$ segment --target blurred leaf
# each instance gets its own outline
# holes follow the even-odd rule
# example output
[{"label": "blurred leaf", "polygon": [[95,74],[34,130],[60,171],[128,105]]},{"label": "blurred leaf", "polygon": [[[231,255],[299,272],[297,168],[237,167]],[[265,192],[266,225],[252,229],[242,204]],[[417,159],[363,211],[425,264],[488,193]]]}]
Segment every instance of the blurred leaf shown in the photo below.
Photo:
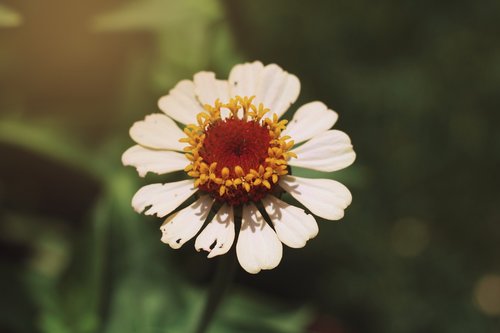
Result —
[{"label": "blurred leaf", "polygon": [[223,304],[219,313],[209,331],[214,333],[223,332],[258,332],[281,333],[294,333],[305,332],[306,328],[312,319],[312,310],[306,306],[298,306],[294,307],[277,302],[265,297],[261,297],[235,290],[228,295],[228,299]]},{"label": "blurred leaf", "polygon": [[[216,53],[220,54],[221,48],[233,47],[231,43],[223,41],[232,37],[228,33],[220,31],[227,31],[227,26],[223,20],[223,10],[217,0],[196,0],[176,1],[154,0],[138,0],[126,4],[115,11],[97,16],[91,23],[92,28],[98,31],[114,32],[133,31],[149,32],[154,36],[157,50],[154,54],[155,59],[151,67],[151,75],[155,88],[161,92],[166,92],[181,78],[185,77],[186,73],[191,73],[203,69],[209,69]],[[227,62],[221,60],[217,63],[222,63],[227,67]]]},{"label": "blurred leaf", "polygon": [[37,325],[40,331],[54,333],[69,333],[73,331],[67,326],[66,319],[63,309],[59,301],[59,297],[56,286],[56,280],[51,279],[36,272],[29,272],[32,274],[27,274],[27,280],[31,288],[31,293],[37,304],[38,308],[38,321]]},{"label": "blurred leaf", "polygon": [[4,117],[0,122],[0,142],[21,147],[30,151],[49,157],[80,170],[84,171],[98,178],[102,176],[103,172],[103,168],[98,165],[98,160],[95,155],[82,146],[70,135],[53,126],[40,123],[36,124],[25,119],[9,117]]},{"label": "blurred leaf", "polygon": [[221,11],[216,1],[212,0],[187,0],[183,1],[161,0],[139,0],[130,2],[113,12],[96,17],[92,24],[93,28],[99,31],[122,31],[127,30],[164,31],[170,29],[175,29],[178,34],[183,32],[177,30],[183,27],[186,28],[197,20],[204,22],[209,22],[220,17]]},{"label": "blurred leaf", "polygon": [[20,14],[4,5],[0,4],[0,28],[3,27],[14,27],[18,26],[22,24],[22,18]]}]

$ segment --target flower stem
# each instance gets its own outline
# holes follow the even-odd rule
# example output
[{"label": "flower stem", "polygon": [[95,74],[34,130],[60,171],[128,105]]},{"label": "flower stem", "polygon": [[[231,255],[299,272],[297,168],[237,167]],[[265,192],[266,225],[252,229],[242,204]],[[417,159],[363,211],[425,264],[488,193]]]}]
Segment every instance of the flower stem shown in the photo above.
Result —
[{"label": "flower stem", "polygon": [[232,281],[235,272],[236,264],[236,258],[234,249],[231,249],[227,254],[220,257],[219,260],[217,269],[215,273],[203,311],[197,326],[196,333],[205,333],[207,330],[216,312]]}]

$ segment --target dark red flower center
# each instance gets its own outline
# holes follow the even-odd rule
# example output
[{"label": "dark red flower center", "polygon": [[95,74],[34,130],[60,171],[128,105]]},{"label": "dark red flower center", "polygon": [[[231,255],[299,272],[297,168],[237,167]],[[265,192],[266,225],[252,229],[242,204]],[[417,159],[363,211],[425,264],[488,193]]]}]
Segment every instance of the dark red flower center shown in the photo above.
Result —
[{"label": "dark red flower center", "polygon": [[269,129],[262,126],[256,121],[246,121],[239,119],[228,119],[219,121],[209,126],[206,131],[203,147],[200,151],[200,155],[207,164],[217,163],[217,172],[219,175],[223,167],[227,167],[230,171],[231,177],[236,177],[234,169],[237,165],[247,171],[251,169],[257,170],[259,166],[264,164],[265,160],[268,156],[268,150],[271,138],[269,134]]},{"label": "dark red flower center", "polygon": [[[188,124],[184,130],[186,137],[180,140],[188,144],[185,156],[191,162],[185,169],[188,175],[194,178],[194,185],[202,192],[207,193],[217,200],[236,207],[249,201],[257,202],[274,189],[279,182],[280,177],[288,174],[287,163],[290,157],[297,157],[290,150],[294,144],[288,136],[281,137],[281,133],[286,127],[287,120],[278,120],[277,116],[263,118],[270,111],[261,103],[257,106],[251,103],[255,96],[247,97],[237,96],[224,103],[217,100],[213,106],[205,105],[205,111],[198,114],[196,118],[197,124]],[[230,115],[222,120],[221,113],[229,109]]]}]

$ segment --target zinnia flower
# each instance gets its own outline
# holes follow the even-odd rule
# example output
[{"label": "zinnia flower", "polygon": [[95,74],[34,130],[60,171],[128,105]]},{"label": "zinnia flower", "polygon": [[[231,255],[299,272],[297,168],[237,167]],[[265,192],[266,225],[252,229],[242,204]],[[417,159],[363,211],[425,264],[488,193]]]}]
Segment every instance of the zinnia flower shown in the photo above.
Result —
[{"label": "zinnia flower", "polygon": [[[188,179],[162,184],[153,184],[142,187],[132,199],[132,205],[136,212],[165,217],[190,198],[194,198],[191,204],[167,217],[161,228],[163,242],[176,249],[198,234],[194,245],[197,251],[206,250],[209,258],[226,253],[235,241],[235,223],[240,227],[235,251],[240,264],[248,273],[257,273],[263,269],[272,269],[278,265],[282,256],[282,243],[293,248],[303,247],[307,241],[317,235],[318,227],[314,216],[280,199],[286,191],[313,214],[328,220],[340,220],[352,198],[348,189],[339,182],[329,179],[311,179],[291,176],[291,166],[327,172],[343,169],[353,163],[355,156],[349,137],[343,132],[331,129],[339,116],[318,100],[299,107],[290,122],[279,119],[297,99],[300,89],[300,83],[297,77],[284,71],[277,64],[264,65],[259,61],[236,65],[231,71],[228,80],[217,80],[213,72],[199,72],[190,80],[182,80],[167,95],[160,98],[158,105],[163,113],[151,114],[131,127],[130,136],[137,144],[126,151],[122,157],[123,164],[134,166],[142,178],[149,172],[160,174],[184,170]],[[199,233],[206,221],[206,227]]]}]

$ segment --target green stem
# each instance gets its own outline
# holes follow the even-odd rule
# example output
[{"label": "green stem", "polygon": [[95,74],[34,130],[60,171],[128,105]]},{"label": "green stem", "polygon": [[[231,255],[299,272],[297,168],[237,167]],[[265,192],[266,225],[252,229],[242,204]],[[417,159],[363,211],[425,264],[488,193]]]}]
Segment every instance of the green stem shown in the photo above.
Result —
[{"label": "green stem", "polygon": [[236,264],[236,257],[234,249],[231,249],[227,254],[220,257],[218,265],[208,296],[204,309],[197,326],[196,333],[205,333],[207,330],[216,312],[232,281],[235,272]]}]

